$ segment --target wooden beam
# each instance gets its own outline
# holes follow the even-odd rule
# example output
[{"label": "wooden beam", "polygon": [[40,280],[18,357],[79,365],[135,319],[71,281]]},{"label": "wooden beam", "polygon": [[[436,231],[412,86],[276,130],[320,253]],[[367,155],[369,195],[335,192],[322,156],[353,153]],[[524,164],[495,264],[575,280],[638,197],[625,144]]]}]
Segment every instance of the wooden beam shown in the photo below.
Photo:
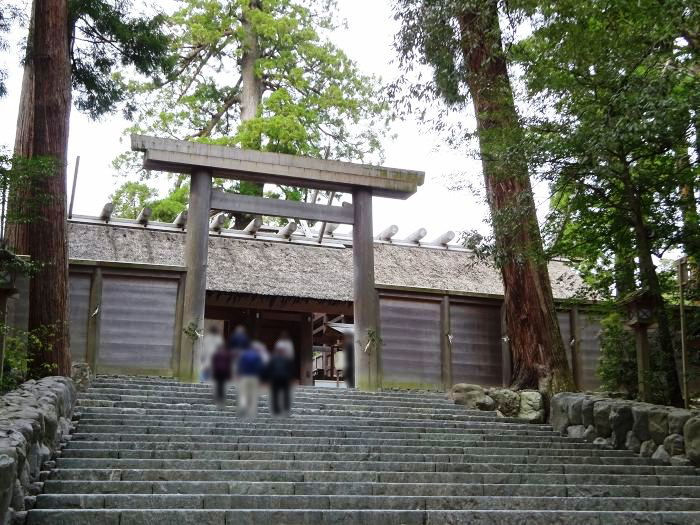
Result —
[{"label": "wooden beam", "polygon": [[331,222],[345,224],[354,224],[353,206],[327,206],[295,201],[273,199],[229,193],[215,190],[211,192],[211,208],[217,210],[231,212],[247,213],[251,214]]},{"label": "wooden beam", "polygon": [[416,171],[283,154],[240,149],[234,147],[136,135],[131,135],[132,150],[144,152],[144,168],[170,172],[187,173],[199,168],[208,169],[216,177],[258,181],[305,187],[349,192],[358,187],[370,190],[374,195],[404,199],[416,192],[418,186],[424,183],[424,173]]}]

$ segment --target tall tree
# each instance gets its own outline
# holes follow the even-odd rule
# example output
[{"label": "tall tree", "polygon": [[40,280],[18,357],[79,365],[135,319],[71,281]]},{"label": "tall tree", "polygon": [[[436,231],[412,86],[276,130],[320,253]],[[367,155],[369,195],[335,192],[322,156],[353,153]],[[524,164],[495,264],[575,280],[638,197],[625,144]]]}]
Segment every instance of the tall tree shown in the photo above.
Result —
[{"label": "tall tree", "polygon": [[[186,0],[170,18],[177,75],[165,86],[139,85],[142,109],[137,115],[133,131],[276,152],[351,160],[361,159],[380,151],[380,139],[385,128],[386,108],[376,79],[362,75],[355,64],[324,36],[333,28],[334,0]],[[260,195],[262,188],[251,183],[220,181],[226,190]],[[300,193],[293,188],[275,188],[275,195],[299,199]],[[121,169],[132,171],[140,168],[129,164],[133,156],[127,155],[117,161]],[[175,190],[183,182],[178,177],[175,181]]]},{"label": "tall tree", "polygon": [[499,2],[495,0],[470,0],[439,2],[424,0],[397,0],[396,16],[403,24],[395,43],[403,65],[409,69],[414,61],[429,65],[434,73],[434,83],[427,89],[449,104],[457,105],[465,103],[467,90],[475,109],[480,153],[496,245],[496,261],[501,270],[505,289],[504,298],[507,328],[513,363],[512,386],[554,392],[573,389],[573,382],[559,330],[545,255],[543,250],[526,158],[519,149],[523,134],[515,106],[499,22]]},{"label": "tall tree", "polygon": [[[157,84],[170,72],[171,58],[167,52],[169,39],[163,32],[164,16],[160,14],[152,15],[135,15],[131,0],[71,0],[68,4],[67,30],[72,90],[75,96],[73,100],[78,109],[95,118],[112,111],[123,102],[125,113],[130,114],[135,110],[133,104],[128,98],[132,96],[127,78],[121,70],[134,70],[139,75],[152,77]],[[28,26],[28,34],[14,148],[16,156],[28,158],[33,155],[34,133],[34,87],[33,32],[36,4],[36,0],[32,4],[32,13]],[[7,233],[8,244],[16,253],[27,254],[29,248],[27,219],[8,222]],[[9,208],[13,217],[29,217],[27,207],[31,197],[24,188],[10,188]]]},{"label": "tall tree", "polygon": [[612,274],[625,275],[624,279],[615,278],[617,289],[643,288],[650,294],[658,323],[658,362],[662,383],[659,391],[665,400],[679,405],[681,397],[663,285],[656,263],[669,249],[691,249],[699,233],[692,217],[697,211],[697,197],[693,188],[698,176],[698,161],[691,154],[694,121],[700,103],[700,78],[697,74],[698,55],[684,35],[687,28],[697,28],[700,12],[684,0],[622,0],[612,3],[578,2],[571,0],[521,2],[527,14],[533,14],[533,34],[514,49],[523,67],[533,109],[527,144],[533,147],[532,156],[544,177],[551,181],[555,191],[568,194],[567,207],[554,211],[569,225],[552,248],[560,254],[577,256],[593,282],[598,281],[603,291],[611,285],[604,277]]},{"label": "tall tree", "polygon": [[[130,2],[43,0],[33,2],[15,146],[16,157],[50,161],[50,174],[31,177],[28,184],[10,187],[8,218],[23,217],[19,222],[8,221],[7,235],[11,247],[18,253],[28,254],[40,268],[30,280],[28,329],[35,334],[42,334],[41,341],[30,345],[28,369],[34,377],[54,373],[69,375],[71,364],[68,331],[68,270],[66,228],[66,168],[69,122],[73,89],[76,93],[75,104],[95,117],[110,110],[125,98],[127,92],[125,82],[114,70],[117,65],[132,66],[138,72],[144,74],[167,68],[167,38],[158,30],[163,18],[130,18],[126,16]],[[38,196],[42,196],[40,213],[31,215],[31,220],[25,220]]]},{"label": "tall tree", "polygon": [[30,281],[28,327],[30,331],[43,327],[50,327],[50,357],[42,354],[47,351],[43,346],[30,345],[29,368],[31,374],[38,377],[52,373],[70,376],[71,360],[68,339],[67,315],[68,265],[65,229],[66,197],[65,181],[68,131],[71,102],[71,81],[68,39],[68,4],[66,0],[44,0],[36,5],[32,38],[34,82],[34,113],[33,157],[50,159],[53,165],[48,176],[33,179],[32,193],[46,195],[41,216],[29,223],[29,254],[33,262],[40,264],[42,268]]}]

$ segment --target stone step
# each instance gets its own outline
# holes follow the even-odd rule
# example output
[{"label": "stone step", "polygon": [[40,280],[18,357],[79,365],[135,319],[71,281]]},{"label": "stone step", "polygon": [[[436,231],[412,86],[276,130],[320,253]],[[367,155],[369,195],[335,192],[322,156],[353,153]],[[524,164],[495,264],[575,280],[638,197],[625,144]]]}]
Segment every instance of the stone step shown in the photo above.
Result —
[{"label": "stone step", "polygon": [[[413,415],[405,417],[382,418],[375,415],[365,416],[361,413],[345,412],[335,415],[320,411],[314,411],[308,414],[304,414],[294,410],[292,417],[296,424],[302,424],[306,421],[312,420],[319,423],[340,423],[351,424],[357,422],[361,422],[366,425],[407,425],[414,424],[422,426],[434,426],[446,428],[491,428],[530,431],[544,431],[548,433],[553,432],[551,426],[525,423],[516,419],[484,417],[480,418],[446,417],[441,416],[432,418],[421,415],[418,419]],[[75,417],[80,420],[83,416],[100,415],[114,415],[128,417],[135,415],[158,417],[162,417],[206,419],[245,421],[238,417],[234,409],[219,410],[212,408],[196,409],[166,405],[172,408],[135,408],[90,406],[86,407],[78,407]],[[275,421],[267,412],[264,416],[259,414],[257,420],[268,421]]]},{"label": "stone step", "polygon": [[44,482],[44,492],[58,494],[222,494],[259,495],[391,495],[414,496],[511,496],[534,497],[605,497],[700,498],[700,486],[634,484],[567,484],[560,480],[553,484],[539,483],[527,484],[487,483],[441,483],[337,482],[329,481],[311,482],[201,481],[71,481],[50,479]]},{"label": "stone step", "polygon": [[183,384],[168,378],[99,376],[86,394],[81,394],[74,419],[78,426],[58,456],[27,519],[27,525],[159,525],[320,524],[459,525],[463,524],[636,523],[700,524],[700,477],[696,468],[668,466],[625,450],[606,450],[588,442],[561,437],[547,425],[535,425],[457,406],[438,393],[408,392],[366,392],[305,387],[296,388],[293,418],[269,418],[266,395],[262,396],[259,418],[243,420],[235,415],[236,389],[230,387],[227,407],[221,408],[212,403],[210,384]]},{"label": "stone step", "polygon": [[[229,429],[141,427],[126,427],[96,426],[78,429],[72,436],[72,440],[88,440],[109,441],[111,436],[119,436],[119,441],[187,441],[196,442],[205,437],[215,437],[225,443],[237,443],[264,440],[270,443],[283,443],[291,440],[301,443],[315,443],[322,444],[324,440],[333,441],[342,440],[347,444],[377,443],[375,444],[412,444],[416,442],[428,442],[440,444],[459,443],[463,447],[477,446],[558,450],[574,450],[583,452],[598,451],[599,447],[595,444],[553,437],[539,438],[535,441],[515,436],[504,436],[485,434],[453,433],[390,432],[332,431],[301,430]],[[613,451],[629,455],[630,451]]]},{"label": "stone step", "polygon": [[[473,431],[469,429],[456,429],[452,431],[423,429],[368,427],[329,428],[306,425],[280,425],[269,429],[262,425],[251,427],[239,427],[235,425],[209,425],[205,424],[195,425],[150,425],[146,426],[128,425],[106,425],[81,422],[80,427],[74,435],[91,434],[125,434],[208,435],[276,437],[288,436],[342,438],[354,438],[361,437],[387,439],[416,439],[427,438],[435,440],[451,440],[455,439],[477,441],[494,441],[531,444],[533,440],[532,436],[511,433],[502,435],[487,431]],[[540,446],[551,445],[575,444],[578,449],[598,449],[597,445],[580,440],[563,437],[552,433],[534,438]]]},{"label": "stone step", "polygon": [[[139,387],[143,389],[154,389],[162,391],[170,389],[177,391],[199,391],[210,392],[212,387],[210,383],[183,383],[176,380],[149,380],[145,378],[124,377],[111,379],[99,376],[91,384],[90,389],[114,388],[119,389],[133,389]],[[446,393],[434,391],[384,390],[376,392],[361,391],[356,389],[339,389],[309,386],[302,386],[296,385],[295,389],[300,392],[316,394],[323,396],[358,397],[375,398],[380,397],[425,400],[427,399],[446,400]],[[227,390],[235,390],[235,385],[231,382]]]},{"label": "stone step", "polygon": [[612,485],[618,484],[689,485],[700,484],[700,478],[691,471],[666,470],[663,474],[627,467],[618,467],[562,465],[520,465],[419,462],[377,461],[319,461],[297,460],[286,461],[242,460],[129,460],[71,459],[60,461],[57,469],[52,472],[52,479],[74,480],[115,481],[199,480],[208,481],[244,480],[253,481],[322,481],[454,483],[464,482],[481,483],[533,483],[578,482],[589,484],[596,482]]},{"label": "stone step", "polygon": [[349,496],[333,495],[329,496],[263,495],[219,495],[197,494],[188,495],[172,494],[116,494],[96,495],[74,494],[42,494],[37,497],[35,509],[245,509],[345,509],[349,510],[362,509],[437,510],[447,508],[454,510],[584,510],[619,511],[632,508],[642,511],[700,511],[700,500],[684,498],[656,498],[640,499],[636,498],[584,497],[521,497],[475,496],[471,497],[447,496]]},{"label": "stone step", "polygon": [[[324,447],[322,451],[315,447],[272,445],[222,445],[218,443],[199,443],[196,448],[190,443],[169,443],[166,451],[161,443],[145,443],[143,448],[130,447],[136,443],[122,442],[74,442],[61,452],[61,458],[94,458],[137,459],[202,459],[225,460],[247,459],[252,460],[289,460],[300,459],[326,461],[342,460],[355,461],[373,460],[382,461],[394,461],[403,459],[407,461],[446,461],[452,463],[502,463],[504,455],[468,454],[464,450],[474,450],[457,447],[399,447],[386,446],[378,447],[336,446]],[[508,464],[602,465],[611,466],[634,465],[668,468],[655,460],[633,456],[574,456],[514,455],[507,455]],[[688,469],[693,467],[673,467]]]},{"label": "stone step", "polygon": [[531,425],[511,425],[495,423],[454,422],[410,421],[398,420],[378,421],[373,419],[357,418],[350,420],[327,419],[323,420],[313,419],[264,418],[260,417],[253,420],[247,420],[236,417],[188,416],[177,417],[160,415],[120,415],[93,413],[83,413],[77,418],[82,425],[142,425],[147,422],[151,426],[174,426],[185,427],[194,426],[214,428],[218,427],[255,428],[286,428],[291,426],[309,428],[326,428],[334,430],[349,430],[404,429],[408,431],[435,432],[450,433],[453,429],[468,430],[472,433],[488,433],[515,434],[523,436],[560,436],[549,429],[531,428]]},{"label": "stone step", "polygon": [[[378,454],[318,453],[314,456],[314,452],[283,454],[236,452],[236,458],[168,458],[146,457],[69,457],[64,454],[57,461],[58,469],[174,469],[230,470],[238,468],[247,469],[268,469],[309,470],[309,465],[314,470],[386,470],[406,471],[406,466],[421,471],[484,472],[514,473],[523,472],[540,472],[568,474],[585,473],[651,475],[696,475],[695,466],[643,465],[590,465],[555,463],[508,463],[457,461],[462,456],[446,454]],[[103,454],[110,451],[96,451]]]},{"label": "stone step", "polygon": [[[347,409],[305,408],[301,406],[293,405],[292,414],[299,417],[307,415],[312,416],[320,415],[343,417],[355,417],[360,416],[393,419],[402,419],[407,418],[414,419],[474,421],[522,422],[516,418],[498,417],[488,412],[483,412],[484,415],[476,415],[461,411],[440,410],[436,411],[428,411],[405,409],[389,409],[392,407],[378,407],[375,411],[370,408],[361,410],[357,409]],[[82,399],[78,402],[78,407],[106,407],[144,409],[168,409],[186,413],[190,410],[199,413],[204,413],[208,412],[217,413],[225,412],[234,409],[233,405],[224,410],[217,408],[216,404],[204,405],[198,405],[186,404],[181,407],[175,404],[148,402],[116,401]],[[259,414],[268,414],[269,412],[266,407],[260,407]]]},{"label": "stone step", "polygon": [[[263,441],[268,445],[311,445],[317,447],[338,444],[361,446],[367,445],[372,446],[448,446],[461,447],[466,451],[512,455],[584,456],[633,457],[633,453],[625,450],[599,450],[595,448],[578,448],[576,443],[568,444],[524,443],[480,440],[446,439],[435,440],[426,438],[422,439],[336,438],[327,438],[296,436],[275,437],[247,436],[234,437],[229,435],[218,436],[216,442],[220,444],[255,444]],[[172,443],[186,443],[188,447],[198,447],[203,435],[134,434],[90,434],[74,433],[70,444],[80,441],[112,441],[116,438],[123,443],[132,442],[141,443],[150,442],[158,444],[154,448],[169,448]],[[140,445],[133,448],[144,448]]]},{"label": "stone step", "polygon": [[[469,410],[445,400],[430,402],[419,400],[385,399],[366,398],[350,399],[337,396],[324,396],[294,392],[293,400],[299,403],[332,404],[340,404],[348,406],[361,405],[402,407],[411,408],[430,408],[451,409],[463,411]],[[162,402],[180,403],[185,402],[206,404],[212,402],[212,392],[182,393],[174,394],[170,392],[146,391],[135,391],[131,389],[120,390],[114,389],[104,389],[100,390],[90,389],[80,397],[84,399],[97,399],[117,401],[122,400],[146,400],[158,399]],[[228,391],[226,399],[231,402],[236,401],[238,397],[236,390]],[[262,389],[260,398],[263,404],[268,403],[269,395],[267,389]],[[479,412],[472,409],[470,412]]]},{"label": "stone step", "polygon": [[190,525],[195,523],[201,525],[268,525],[272,523],[282,523],[286,525],[317,525],[331,523],[341,523],[345,525],[364,525],[371,524],[394,525],[463,525],[487,525],[519,523],[538,524],[565,523],[573,525],[612,523],[653,523],[657,525],[672,524],[676,525],[695,524],[696,514],[679,512],[615,512],[581,511],[572,514],[568,511],[484,510],[477,511],[427,510],[244,510],[104,510],[33,510],[28,513],[27,525],[136,525]]}]

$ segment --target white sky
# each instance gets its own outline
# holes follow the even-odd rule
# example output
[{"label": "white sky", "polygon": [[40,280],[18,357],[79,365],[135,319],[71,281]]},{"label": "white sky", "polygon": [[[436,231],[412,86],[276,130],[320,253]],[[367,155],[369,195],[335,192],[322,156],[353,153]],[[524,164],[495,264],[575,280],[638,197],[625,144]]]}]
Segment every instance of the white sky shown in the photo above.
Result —
[{"label": "white sky", "polygon": [[[441,139],[435,134],[411,121],[394,124],[392,132],[397,136],[385,142],[385,166],[422,170],[426,172],[426,182],[413,197],[405,201],[374,198],[374,227],[376,233],[392,223],[399,226],[399,238],[420,227],[428,228],[428,237],[435,237],[449,229],[457,231],[472,229],[487,231],[484,221],[487,215],[487,208],[480,198],[474,197],[469,190],[448,189],[449,174],[461,173],[470,180],[464,181],[479,186],[481,179],[480,163],[466,154],[438,147]],[[122,132],[128,125],[119,114],[107,115],[96,123],[74,109],[71,116],[69,146],[68,189],[69,194],[75,158],[78,154],[81,158],[74,210],[75,214],[98,215],[109,194],[125,179],[117,178],[110,161],[129,147]],[[347,27],[337,31],[332,35],[333,41],[357,63],[362,72],[380,76],[385,80],[393,80],[399,73],[394,61],[395,56],[390,44],[398,26],[391,14],[391,0],[339,0],[340,11],[339,16],[347,21]],[[8,95],[0,100],[0,146],[12,147],[14,137],[21,80],[20,62],[22,51],[18,42],[8,52],[0,54],[0,62],[9,69]],[[543,201],[547,195],[538,195],[538,202]]]}]

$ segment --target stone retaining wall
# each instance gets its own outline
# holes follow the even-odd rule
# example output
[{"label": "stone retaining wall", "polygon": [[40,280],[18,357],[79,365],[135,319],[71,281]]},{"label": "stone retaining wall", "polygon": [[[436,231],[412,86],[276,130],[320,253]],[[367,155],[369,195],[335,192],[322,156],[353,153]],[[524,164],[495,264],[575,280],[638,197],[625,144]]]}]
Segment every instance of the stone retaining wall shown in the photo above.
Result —
[{"label": "stone retaining wall", "polygon": [[10,523],[13,513],[25,510],[25,498],[30,498],[40,492],[43,471],[51,466],[50,461],[63,438],[69,433],[72,427],[71,420],[77,396],[76,389],[71,379],[64,377],[47,377],[37,381],[31,380],[0,398],[0,524]]},{"label": "stone retaining wall", "polygon": [[553,427],[562,434],[596,443],[603,447],[618,449],[628,449],[645,457],[649,457],[676,465],[694,464],[700,466],[700,410],[688,410],[620,399],[614,399],[594,394],[572,393],[559,393],[552,397],[550,420]]}]

